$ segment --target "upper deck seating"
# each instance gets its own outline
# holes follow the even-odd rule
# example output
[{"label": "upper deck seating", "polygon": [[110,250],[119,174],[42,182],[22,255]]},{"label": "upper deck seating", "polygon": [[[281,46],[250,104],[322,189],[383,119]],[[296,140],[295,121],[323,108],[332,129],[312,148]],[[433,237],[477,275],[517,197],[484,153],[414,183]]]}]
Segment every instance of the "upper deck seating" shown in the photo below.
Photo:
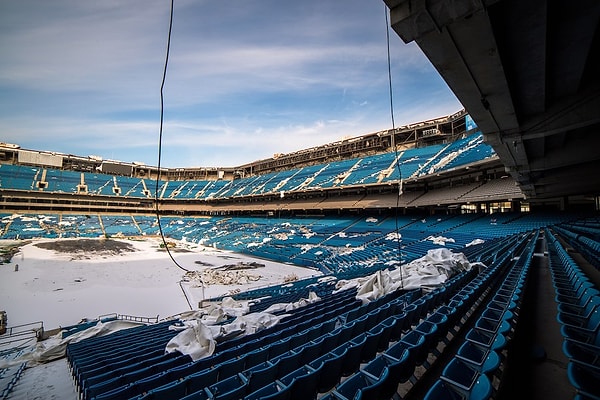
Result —
[{"label": "upper deck seating", "polygon": [[493,147],[483,142],[483,135],[478,132],[452,143],[432,161],[426,173],[431,174],[449,170],[455,168],[460,167],[489,158],[495,155]]},{"label": "upper deck seating", "polygon": [[38,167],[34,167],[22,165],[0,164],[0,188],[6,189],[25,190],[39,190],[37,183],[40,181],[42,174],[42,169]]}]

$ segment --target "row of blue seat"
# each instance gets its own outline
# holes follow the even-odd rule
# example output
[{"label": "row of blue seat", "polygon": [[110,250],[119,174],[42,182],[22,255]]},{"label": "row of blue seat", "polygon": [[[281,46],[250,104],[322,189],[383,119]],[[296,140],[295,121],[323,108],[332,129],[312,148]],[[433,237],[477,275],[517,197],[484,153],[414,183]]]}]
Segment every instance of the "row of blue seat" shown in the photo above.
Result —
[{"label": "row of blue seat", "polygon": [[168,329],[170,322],[164,322],[155,325],[132,328],[116,332],[110,335],[98,337],[93,340],[77,342],[67,346],[67,358],[76,386],[82,390],[92,383],[130,372],[143,367],[171,359],[173,357],[164,353],[164,349],[169,340],[178,333]]},{"label": "row of blue seat", "polygon": [[[327,309],[322,309],[317,313],[304,315],[297,313],[299,318],[290,318],[286,321],[279,324],[269,331],[263,331],[258,338],[250,336],[246,338],[244,343],[239,343],[233,348],[226,347],[222,350],[205,359],[199,361],[193,368],[212,367],[231,358],[239,358],[241,354],[247,354],[262,346],[273,355],[280,349],[284,350],[283,344],[290,346],[291,338],[295,335],[302,343],[302,334],[310,335],[309,328],[312,332],[321,327],[323,321],[329,321],[327,331],[331,330],[335,325],[337,316],[356,307],[356,299],[348,299],[348,293],[341,292],[338,296],[342,299],[347,299],[343,304],[333,304],[334,308],[327,313]],[[141,366],[140,362],[134,362],[127,369],[113,370],[110,376],[104,375],[89,381],[87,386],[82,384],[82,392],[85,394],[90,382],[96,384],[103,379],[112,380],[110,385],[121,384],[113,379],[121,375],[130,375],[123,379],[139,378],[140,376],[130,369]],[[107,385],[101,385],[90,392],[96,392],[108,389]],[[132,341],[140,339],[132,336]],[[257,354],[254,359],[262,355]],[[95,372],[99,372],[96,368]]]},{"label": "row of blue seat", "polygon": [[[466,333],[464,342],[460,346],[455,355],[444,368],[438,380],[430,387],[425,396],[425,400],[433,400],[467,398],[475,400],[485,400],[493,398],[497,388],[494,384],[494,377],[498,378],[499,386],[502,382],[501,377],[496,376],[501,372],[502,359],[506,356],[505,351],[508,342],[512,339],[518,320],[518,314],[523,298],[523,293],[529,274],[529,269],[538,236],[537,230],[534,235],[529,235],[526,245],[516,261],[510,263],[511,267],[507,274],[499,275],[502,279],[501,283],[490,299],[486,301],[482,311],[476,320],[473,327]],[[504,261],[511,261],[512,254],[504,257]]]},{"label": "row of blue seat", "polygon": [[588,260],[596,269],[600,270],[600,240],[595,239],[600,236],[600,228],[596,229],[589,227],[586,230],[579,227],[566,224],[563,226],[557,225],[552,228],[558,233],[572,246]]},{"label": "row of blue seat", "polygon": [[[317,356],[319,351],[323,351],[322,346],[326,338],[331,338],[327,341],[329,346],[339,344],[344,338],[363,330],[367,324],[372,323],[378,318],[382,317],[382,311],[368,313],[360,321],[349,321],[342,327],[338,328],[337,332],[333,331],[335,324],[328,324],[329,328],[317,331],[315,327],[309,330],[305,330],[293,335],[289,335],[275,342],[259,348],[257,351],[264,355],[263,362],[276,363],[278,374],[288,374],[292,372],[291,367],[304,365]],[[210,360],[195,362],[197,368],[197,364],[203,364],[207,367],[183,380],[190,381],[186,384],[179,382],[177,386],[178,390],[185,385],[196,384],[200,375],[213,377],[215,380],[206,385],[206,389],[216,390],[221,392],[235,381],[241,384],[240,374],[248,373],[247,369],[252,369],[259,364],[248,366],[246,360],[249,350],[247,345],[235,353],[229,351],[234,357],[227,357],[227,360],[213,366],[209,364]],[[121,398],[126,392],[128,397],[135,392],[139,392],[142,382],[138,381],[102,394],[97,394],[96,399]],[[316,341],[309,341],[310,346],[304,342],[314,336]],[[172,371],[165,371],[165,374],[172,375]],[[219,373],[214,374],[215,369],[219,369]],[[244,391],[249,388],[244,384]],[[166,385],[170,386],[175,382],[171,382]],[[163,386],[156,389],[162,391]],[[152,395],[150,390],[147,395]],[[329,322],[335,322],[334,318]],[[189,387],[185,390],[190,391]]]},{"label": "row of blue seat", "polygon": [[[235,347],[226,349],[196,362],[192,362],[190,358],[177,353],[171,353],[170,358],[175,357],[179,360],[176,365],[165,364],[151,370],[145,369],[144,365],[147,361],[152,365],[152,359],[148,360],[143,363],[134,363],[125,369],[111,370],[111,375],[105,374],[89,379],[83,387],[82,391],[84,398],[93,398],[108,392],[117,392],[117,397],[121,396],[123,391],[132,394],[146,387],[151,387],[173,374],[172,370],[177,369],[176,373],[186,375],[208,369],[217,371],[216,379],[226,379],[237,369],[260,362],[269,356],[286,350],[283,344],[290,346],[291,338],[299,327],[292,327],[253,341],[249,340]],[[315,318],[312,322],[312,330],[320,334],[321,330],[330,331],[334,326],[334,319],[325,325]],[[324,313],[321,317],[330,318],[340,310],[336,310],[330,314]],[[135,383],[140,380],[145,381],[144,385]],[[267,347],[262,347],[272,343],[274,345]],[[164,344],[162,350],[164,354]]]},{"label": "row of blue seat", "polygon": [[[403,333],[414,325],[433,308],[446,301],[448,296],[453,290],[453,286],[461,286],[469,274],[465,273],[447,286],[426,294],[404,308],[398,313],[389,316],[369,329],[369,324],[360,328],[367,331],[363,333],[343,341],[342,345],[316,359],[307,366],[301,367],[293,373],[293,379],[287,378],[282,379],[277,382],[247,396],[246,399],[271,398],[288,398],[287,392],[291,392],[290,399],[315,399],[318,393],[325,393],[338,384],[342,378],[347,376],[358,377],[357,372],[361,364],[373,360],[378,352],[387,351],[390,342],[398,340]],[[304,381],[300,394],[296,393],[294,378],[299,380],[301,376]]]},{"label": "row of blue seat", "polygon": [[[428,359],[428,355],[434,355],[436,359],[441,354],[437,347],[439,341],[447,344],[450,340],[448,336],[455,337],[465,321],[462,321],[484,292],[493,290],[492,281],[502,276],[502,270],[510,259],[510,251],[505,251],[503,259],[463,287],[451,297],[448,303],[439,307],[427,315],[422,315],[423,319],[411,330],[405,335],[361,369],[358,373],[346,380],[326,397],[330,399],[388,399],[395,395],[398,385],[410,381],[417,382],[416,378],[413,374],[417,366],[422,366],[426,369],[431,366]],[[504,249],[508,250],[514,243],[506,241]]]},{"label": "row of blue seat", "polygon": [[600,380],[600,292],[596,286],[581,269],[558,240],[557,236],[549,229],[545,230],[548,246],[549,262],[558,310],[557,319],[561,327],[561,332],[564,338],[563,345],[563,351],[569,360],[567,368],[567,373],[569,380],[576,390],[581,399],[600,399],[600,388],[598,384]]}]

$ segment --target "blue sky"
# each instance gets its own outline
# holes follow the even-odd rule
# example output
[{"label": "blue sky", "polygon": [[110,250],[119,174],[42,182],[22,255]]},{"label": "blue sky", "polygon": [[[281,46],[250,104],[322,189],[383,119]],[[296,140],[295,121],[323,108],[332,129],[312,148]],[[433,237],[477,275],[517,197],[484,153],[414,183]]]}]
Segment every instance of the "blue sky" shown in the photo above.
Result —
[{"label": "blue sky", "polygon": [[[236,166],[272,156],[391,128],[385,14],[387,10],[382,0],[309,0],[294,2],[263,0],[176,0],[169,63],[164,92],[165,103],[161,166],[168,167],[189,167]],[[0,12],[0,141],[19,144],[23,148],[56,152],[157,165],[160,115],[160,91],[168,31],[170,0],[106,0],[97,2],[74,0],[23,0],[2,2]],[[406,44],[390,29],[392,78],[395,126],[400,126],[453,113],[463,107],[415,43]]]}]

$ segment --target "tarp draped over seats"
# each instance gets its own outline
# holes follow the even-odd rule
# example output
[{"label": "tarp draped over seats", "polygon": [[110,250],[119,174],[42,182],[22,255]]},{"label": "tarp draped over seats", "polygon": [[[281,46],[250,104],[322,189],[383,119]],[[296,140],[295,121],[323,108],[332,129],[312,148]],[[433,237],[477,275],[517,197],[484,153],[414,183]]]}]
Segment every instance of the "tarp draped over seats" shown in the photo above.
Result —
[{"label": "tarp draped over seats", "polygon": [[[177,351],[190,356],[194,361],[212,355],[216,347],[217,341],[233,337],[255,333],[273,326],[288,314],[274,315],[273,312],[280,311],[291,311],[314,302],[321,300],[312,290],[307,299],[303,299],[290,303],[278,303],[271,306],[266,311],[246,314],[249,308],[246,302],[239,302],[229,297],[224,298],[221,302],[209,305],[207,310],[203,310],[187,313],[181,317],[182,324],[171,325],[170,329],[183,330],[166,344],[165,352],[169,353]],[[230,316],[236,317],[230,324],[218,324],[226,320]]]},{"label": "tarp draped over seats", "polygon": [[310,291],[307,299],[301,299],[295,302],[287,303],[279,303],[273,304],[263,311],[269,313],[273,313],[283,311],[291,311],[316,302],[321,300],[319,296],[315,293]]},{"label": "tarp draped over seats", "polygon": [[474,267],[486,267],[481,263],[470,263],[463,253],[454,253],[450,250],[445,248],[430,249],[425,256],[391,270],[386,269],[365,277],[347,281],[339,281],[336,287],[338,291],[357,287],[357,298],[365,303],[381,297],[400,289],[409,290],[419,288],[426,290],[440,285],[456,274]]},{"label": "tarp draped over seats", "polygon": [[465,247],[469,247],[475,245],[484,243],[485,241],[482,239],[477,238],[470,242],[465,245]]},{"label": "tarp draped over seats", "polygon": [[125,329],[140,326],[141,324],[136,322],[123,320],[116,320],[105,322],[99,321],[97,324],[87,329],[72,334],[62,339],[62,331],[54,335],[43,341],[38,342],[28,350],[24,350],[24,354],[20,357],[10,361],[10,365],[5,365],[6,360],[0,360],[0,368],[4,368],[13,365],[17,365],[27,361],[30,365],[33,363],[40,364],[48,362],[64,357],[66,353],[66,348],[69,343],[76,343],[88,338],[103,336]]},{"label": "tarp draped over seats", "polygon": [[213,354],[216,346],[216,342],[213,336],[211,329],[198,320],[185,321],[185,329],[171,339],[167,344],[165,350],[166,353],[172,353],[177,351],[183,354],[189,355],[194,361]]},{"label": "tarp draped over seats", "polygon": [[237,301],[230,297],[226,297],[218,302],[211,302],[205,303],[204,307],[198,310],[187,311],[180,314],[179,313],[178,320],[184,323],[182,324],[170,326],[170,329],[175,330],[185,329],[185,325],[186,321],[193,321],[200,320],[203,324],[208,326],[222,323],[233,317],[241,316],[246,314],[250,311],[249,301]]},{"label": "tarp draped over seats", "polygon": [[182,331],[171,339],[167,344],[165,348],[165,353],[171,353],[176,351],[188,355],[195,361],[211,355],[215,351],[217,340],[242,335],[252,334],[275,325],[283,316],[277,316],[269,313],[259,312],[236,317],[234,321],[228,324],[218,325],[207,325],[200,319],[184,321],[183,326],[174,325],[172,329],[182,329]]}]

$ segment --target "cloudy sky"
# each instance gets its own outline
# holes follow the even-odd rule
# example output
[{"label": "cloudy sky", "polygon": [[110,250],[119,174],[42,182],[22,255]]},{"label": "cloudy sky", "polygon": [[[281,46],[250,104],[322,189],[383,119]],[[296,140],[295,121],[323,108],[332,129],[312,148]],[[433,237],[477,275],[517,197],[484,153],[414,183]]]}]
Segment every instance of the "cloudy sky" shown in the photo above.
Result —
[{"label": "cloudy sky", "polygon": [[[164,119],[161,166],[168,167],[235,166],[285,153],[391,128],[385,14],[387,10],[382,0],[309,0],[290,2],[270,0],[176,0],[167,76],[164,89]],[[170,0],[114,0],[92,1],[68,0],[19,0],[0,3],[0,140],[26,148],[158,165],[160,94],[169,22]],[[453,113],[463,108],[415,43],[405,44],[390,28],[391,61],[395,126],[404,125]]]}]

